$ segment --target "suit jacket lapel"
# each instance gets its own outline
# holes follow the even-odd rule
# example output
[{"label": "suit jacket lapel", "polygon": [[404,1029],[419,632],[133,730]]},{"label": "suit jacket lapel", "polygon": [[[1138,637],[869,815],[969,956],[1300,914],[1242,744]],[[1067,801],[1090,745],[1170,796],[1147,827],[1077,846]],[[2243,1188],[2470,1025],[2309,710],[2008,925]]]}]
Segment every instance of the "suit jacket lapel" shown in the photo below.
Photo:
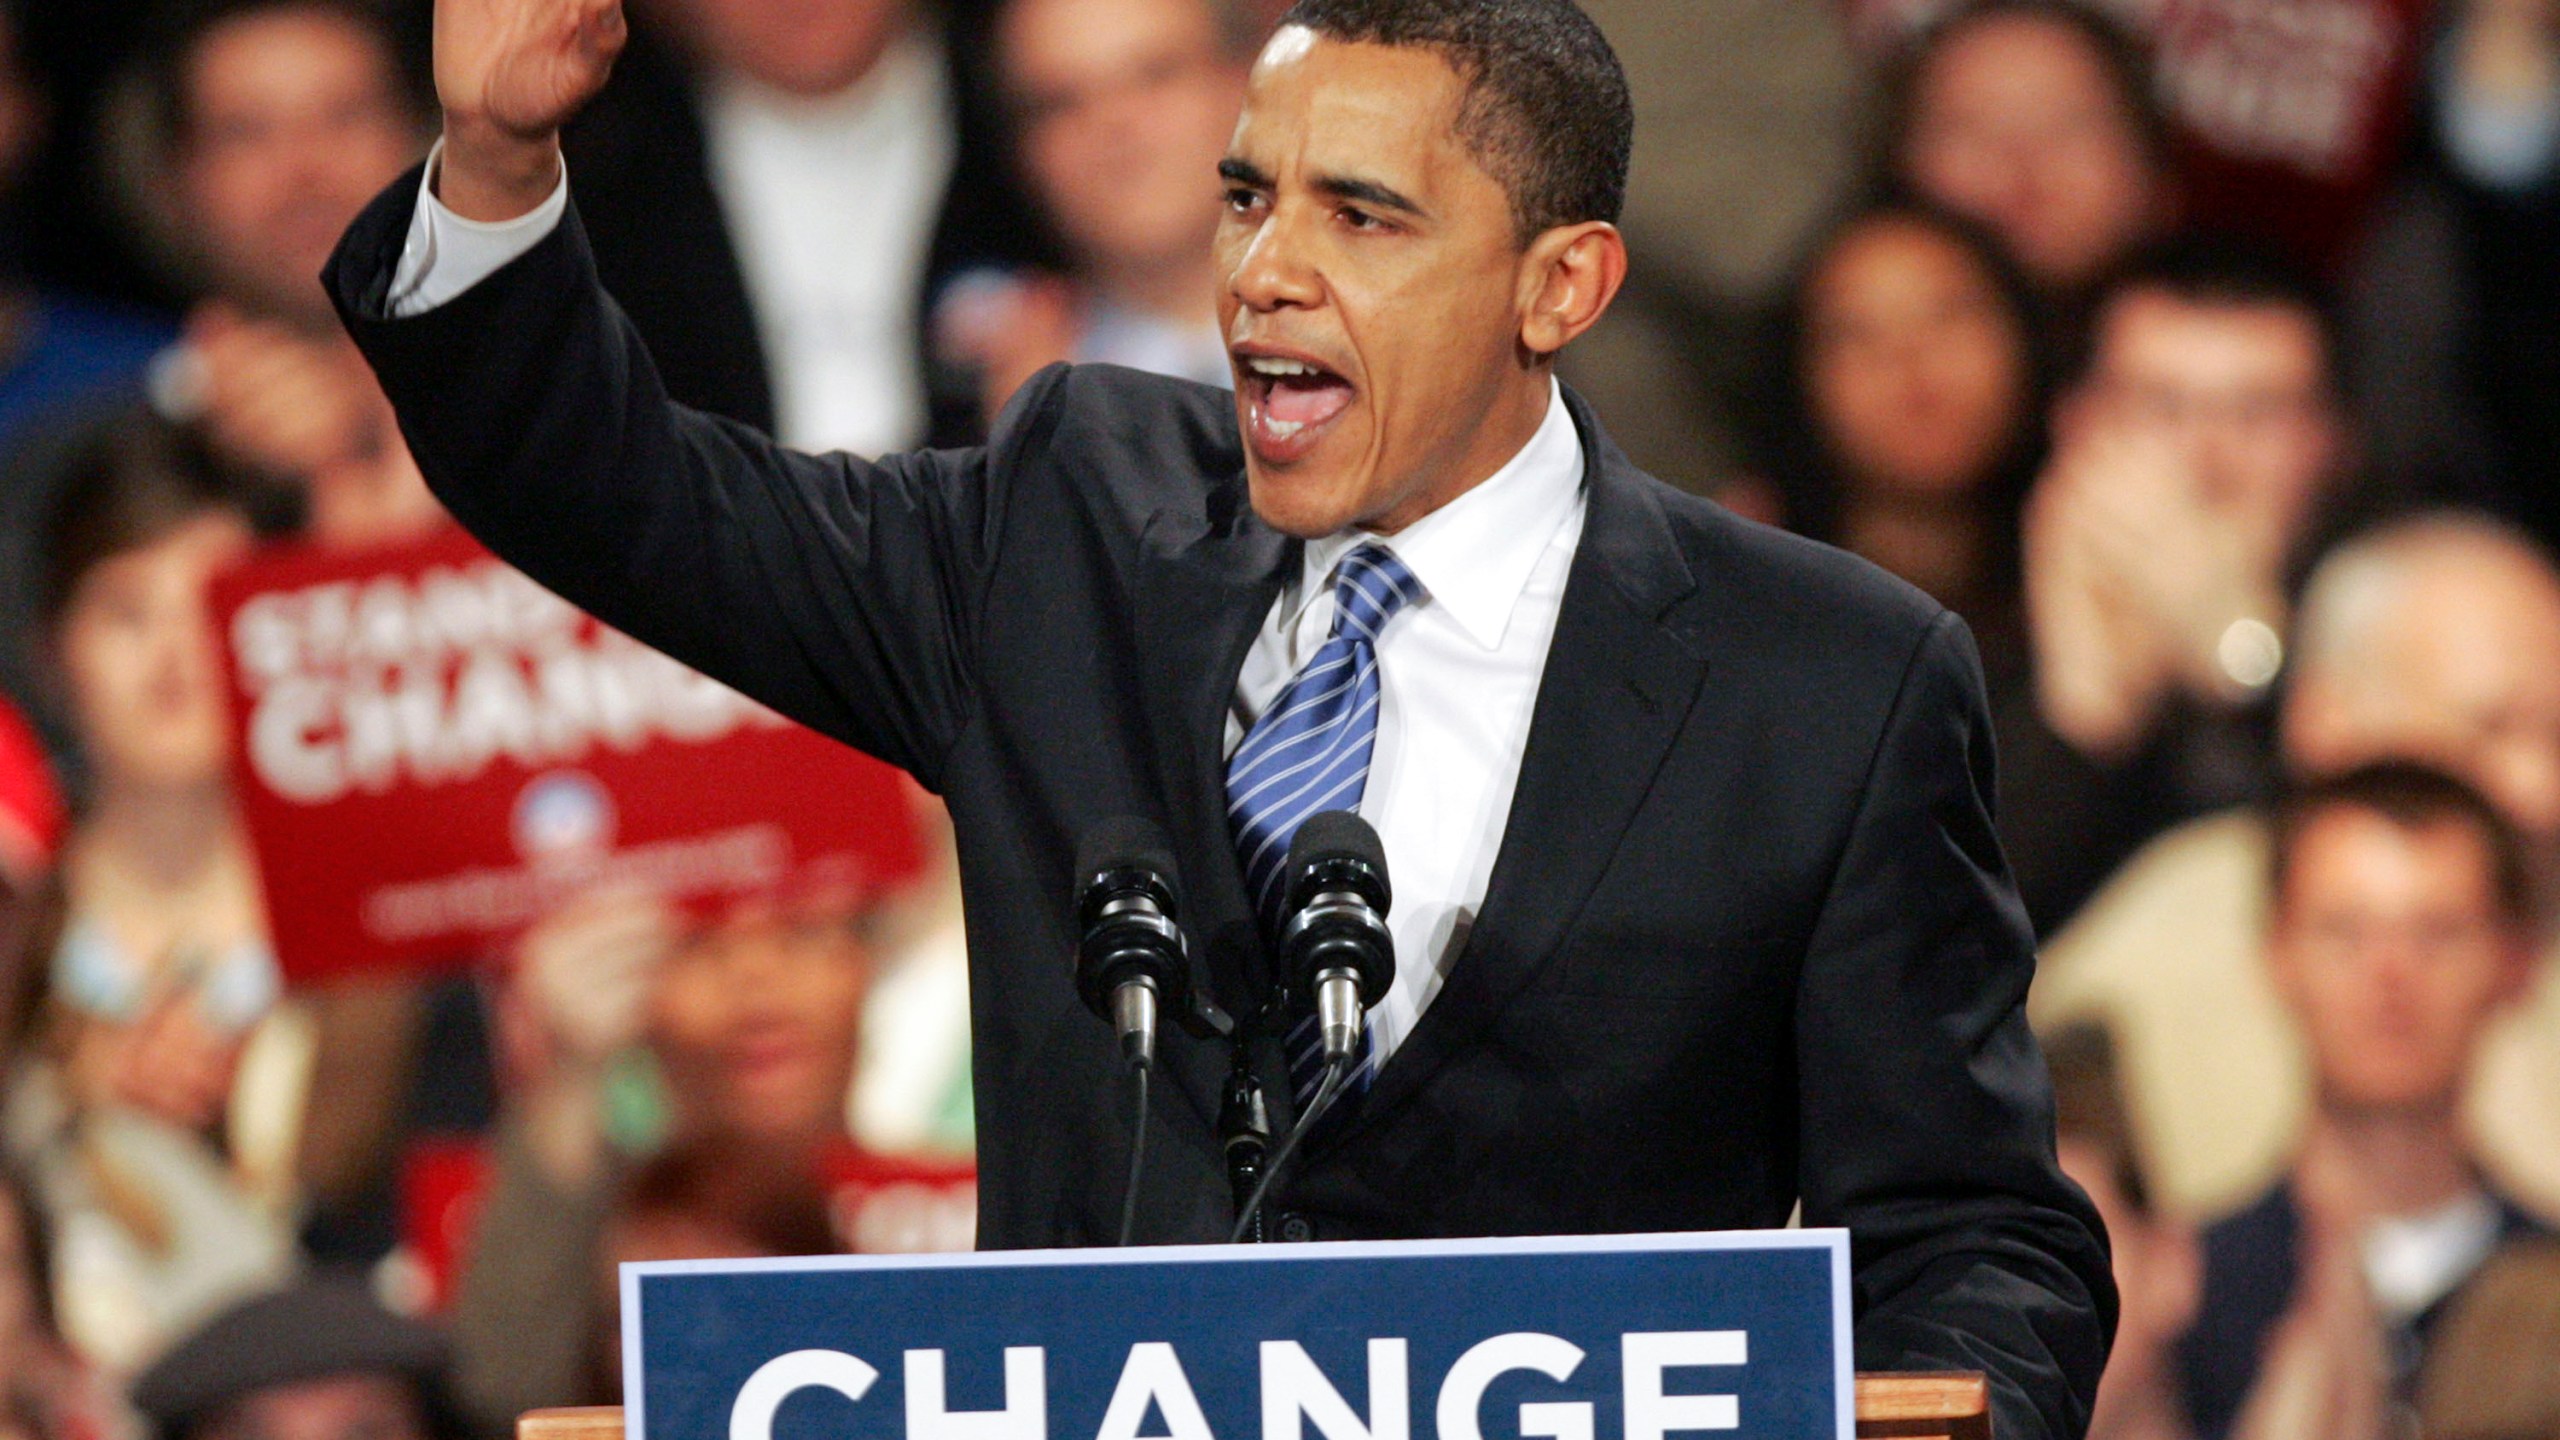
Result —
[{"label": "suit jacket lapel", "polygon": [[1362,1130],[1416,1091],[1432,1070],[1473,1039],[1554,954],[1606,869],[1690,710],[1707,667],[1700,649],[1668,617],[1698,587],[1650,485],[1600,433],[1587,407],[1567,392],[1584,443],[1589,504],[1535,706],[1521,771],[1486,897],[1466,945],[1411,1035],[1383,1067],[1343,1138]]},{"label": "suit jacket lapel", "polygon": [[1171,508],[1153,516],[1141,538],[1134,596],[1146,714],[1162,786],[1163,817],[1186,867],[1182,876],[1185,929],[1208,950],[1205,969],[1218,1003],[1241,1021],[1260,1005],[1267,983],[1264,957],[1226,817],[1223,737],[1238,672],[1302,548],[1253,518],[1241,476],[1209,495],[1206,512]]}]

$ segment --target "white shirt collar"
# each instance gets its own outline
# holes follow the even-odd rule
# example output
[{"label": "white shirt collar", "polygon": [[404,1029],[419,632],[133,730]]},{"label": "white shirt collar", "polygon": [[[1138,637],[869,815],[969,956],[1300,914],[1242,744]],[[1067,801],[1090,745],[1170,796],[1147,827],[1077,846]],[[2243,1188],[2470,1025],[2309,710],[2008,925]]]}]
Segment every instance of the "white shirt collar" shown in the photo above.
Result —
[{"label": "white shirt collar", "polygon": [[2501,1237],[2502,1217],[2496,1202],[2483,1191],[2474,1190],[2433,1211],[2420,1215],[2383,1218],[2372,1223],[2362,1239],[2362,1261],[2367,1282],[2377,1306],[2390,1318],[2404,1320],[2420,1314],[2462,1284],[2484,1262]]},{"label": "white shirt collar", "polygon": [[1429,603],[1446,611],[1479,646],[1496,651],[1540,557],[1581,499],[1585,462],[1580,438],[1558,384],[1551,381],[1549,410],[1539,429],[1513,458],[1483,482],[1390,537],[1351,529],[1307,543],[1298,591],[1285,606],[1292,623],[1314,597],[1324,593],[1339,559],[1359,543],[1376,542],[1393,551],[1424,585]]}]

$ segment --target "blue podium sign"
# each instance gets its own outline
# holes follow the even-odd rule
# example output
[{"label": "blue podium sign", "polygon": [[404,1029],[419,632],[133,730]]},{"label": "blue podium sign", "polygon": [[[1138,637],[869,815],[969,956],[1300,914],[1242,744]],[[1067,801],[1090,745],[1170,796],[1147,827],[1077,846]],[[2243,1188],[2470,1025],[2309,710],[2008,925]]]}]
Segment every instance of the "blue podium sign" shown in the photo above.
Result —
[{"label": "blue podium sign", "polygon": [[1166,1248],[626,1265],[622,1270],[626,1420],[633,1440],[1719,1440],[1852,1440],[1853,1420],[1847,1233],[1813,1230],[1714,1234]]}]

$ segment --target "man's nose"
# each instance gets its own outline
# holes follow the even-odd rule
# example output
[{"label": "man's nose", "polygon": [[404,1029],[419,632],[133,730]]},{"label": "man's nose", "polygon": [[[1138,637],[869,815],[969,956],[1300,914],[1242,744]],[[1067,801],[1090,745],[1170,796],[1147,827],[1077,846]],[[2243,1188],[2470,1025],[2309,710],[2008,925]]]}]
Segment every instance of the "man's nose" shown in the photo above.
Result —
[{"label": "man's nose", "polygon": [[1229,284],[1244,307],[1259,312],[1316,304],[1322,289],[1309,254],[1302,218],[1284,210],[1272,213],[1255,232]]}]

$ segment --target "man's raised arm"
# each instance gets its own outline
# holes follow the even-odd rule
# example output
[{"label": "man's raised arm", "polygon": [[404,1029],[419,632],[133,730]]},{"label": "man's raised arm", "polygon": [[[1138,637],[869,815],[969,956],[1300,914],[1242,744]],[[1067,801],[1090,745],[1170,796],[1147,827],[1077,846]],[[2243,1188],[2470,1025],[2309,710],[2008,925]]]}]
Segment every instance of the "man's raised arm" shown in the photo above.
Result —
[{"label": "man's raised arm", "polygon": [[1039,431],[1053,385],[1034,382],[999,429],[995,450],[863,459],[793,454],[753,431],[673,405],[640,338],[600,286],[572,203],[563,203],[558,127],[602,87],[624,34],[617,0],[437,0],[435,73],[446,116],[435,194],[481,251],[457,285],[450,255],[417,254],[423,184],[415,171],[370,205],[341,244],[325,279],[343,318],[382,381],[422,470],[451,513],[501,556],[597,617],[809,725],[909,770],[930,786],[969,708],[975,629],[1000,517],[987,478],[1022,435]]}]

